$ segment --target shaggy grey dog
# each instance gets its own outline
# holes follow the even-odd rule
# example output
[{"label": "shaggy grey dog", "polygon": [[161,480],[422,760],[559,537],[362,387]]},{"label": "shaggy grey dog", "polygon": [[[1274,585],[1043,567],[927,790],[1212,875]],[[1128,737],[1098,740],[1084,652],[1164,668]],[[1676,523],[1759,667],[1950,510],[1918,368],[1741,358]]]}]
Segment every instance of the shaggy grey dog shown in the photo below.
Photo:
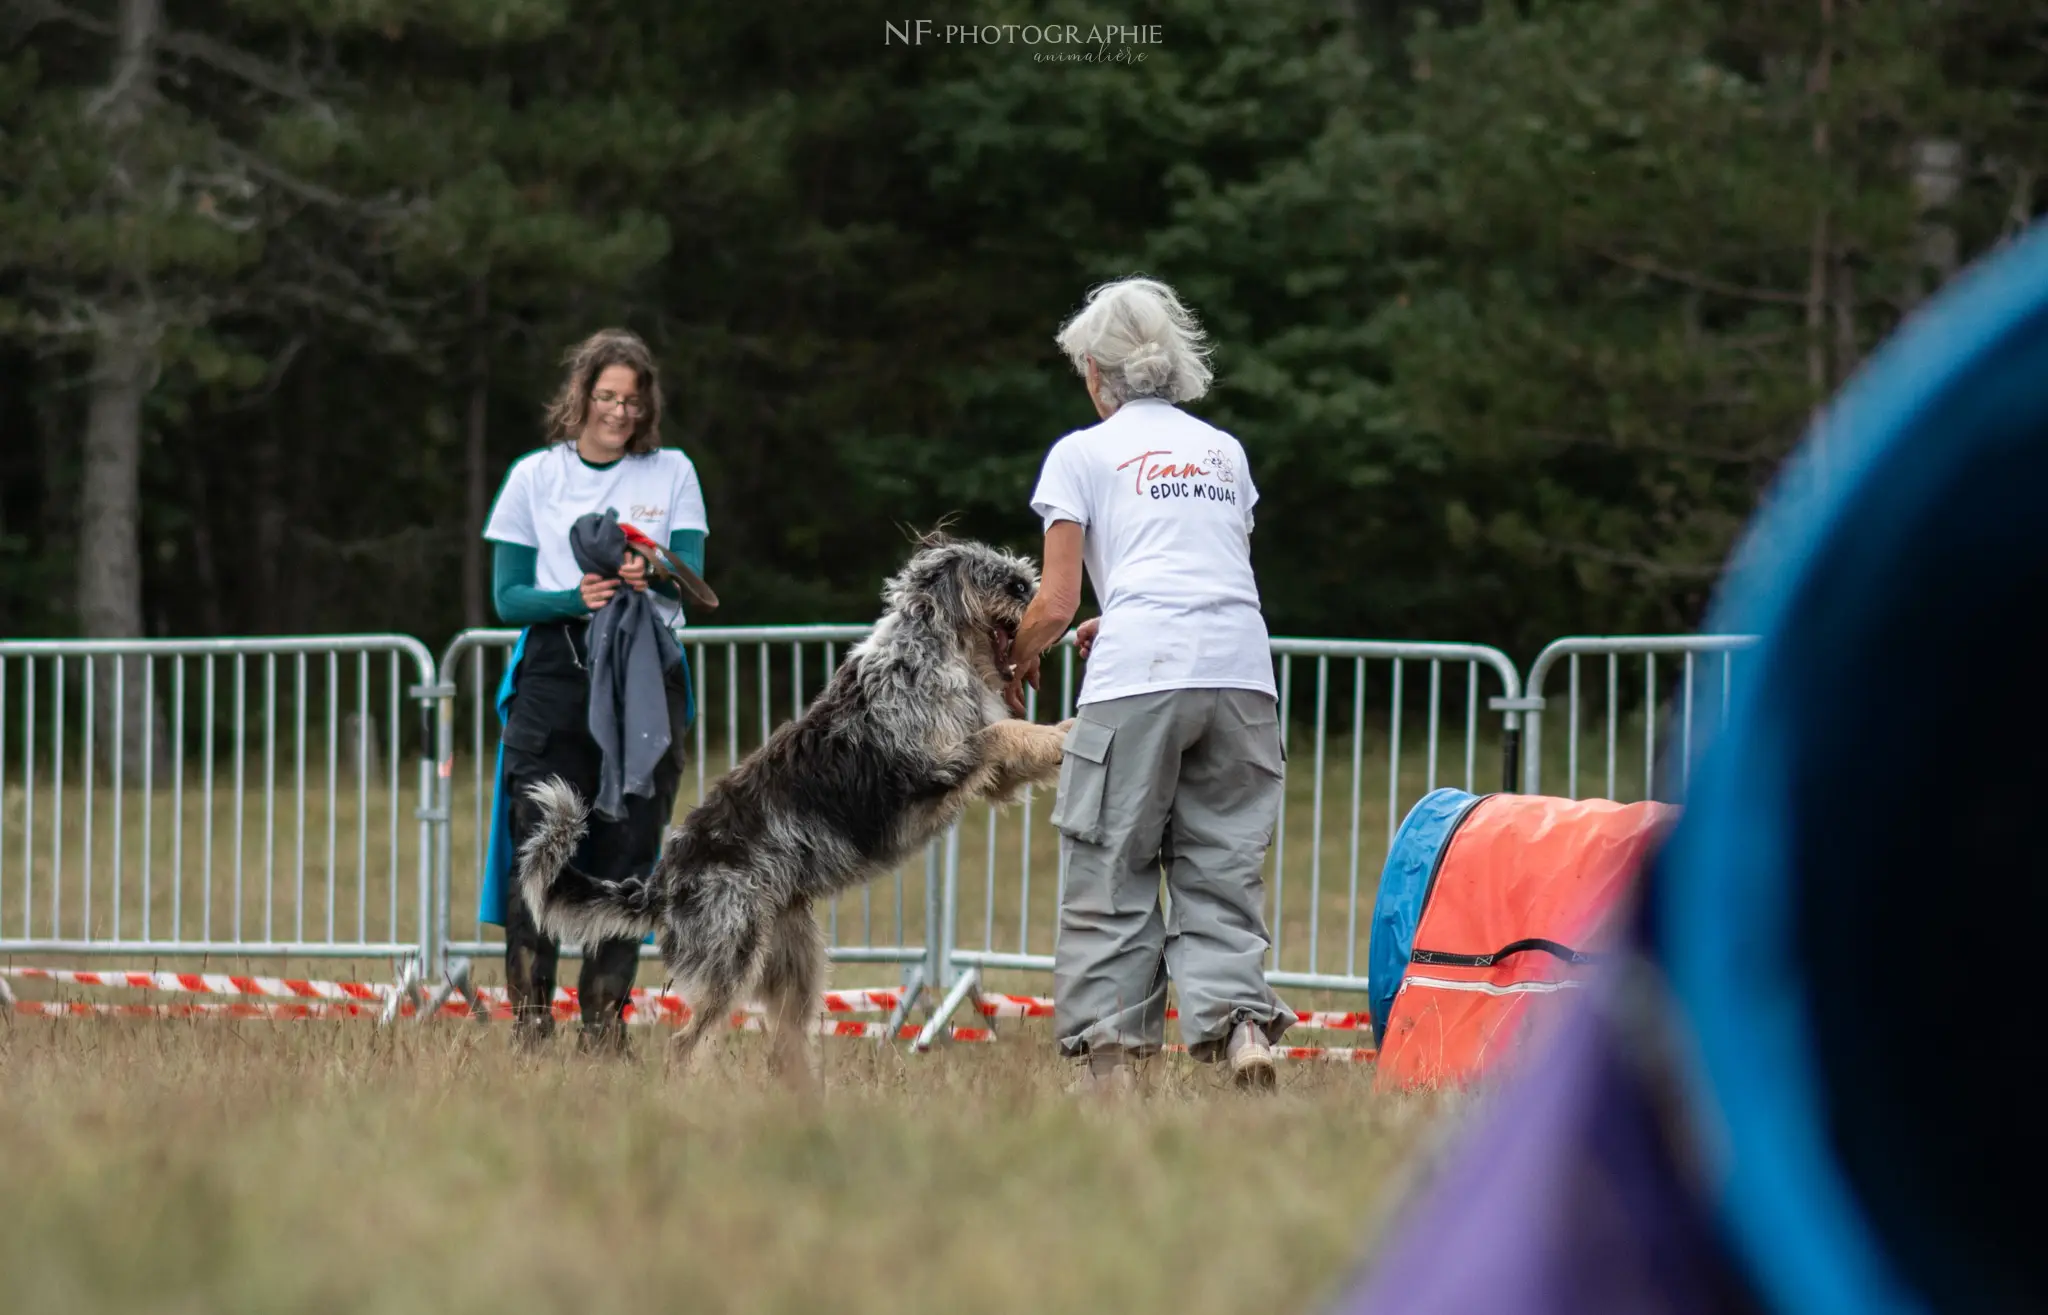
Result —
[{"label": "shaggy grey dog", "polygon": [[600,882],[569,862],[585,830],[586,805],[558,778],[529,791],[544,819],[519,852],[519,887],[545,932],[584,943],[654,933],[668,972],[693,1009],[677,1041],[678,1058],[687,1059],[707,1029],[720,1026],[743,989],[756,985],[770,1016],[774,1066],[799,1087],[812,1082],[810,1033],[823,983],[825,952],[811,905],[892,868],[954,821],[972,800],[1006,800],[1026,786],[1056,780],[1066,729],[1011,719],[1000,694],[1010,674],[1010,645],[1038,582],[1033,563],[981,544],[931,536],[884,589],[885,612],[869,637],[851,651],[816,702],[724,777],[666,838],[660,858],[644,881]]}]

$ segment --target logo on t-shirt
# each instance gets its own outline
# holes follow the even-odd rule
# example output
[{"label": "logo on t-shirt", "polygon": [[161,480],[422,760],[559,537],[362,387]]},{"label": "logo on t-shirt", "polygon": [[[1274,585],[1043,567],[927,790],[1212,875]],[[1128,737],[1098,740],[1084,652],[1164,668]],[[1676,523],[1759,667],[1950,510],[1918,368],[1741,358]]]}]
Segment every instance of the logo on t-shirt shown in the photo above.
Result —
[{"label": "logo on t-shirt", "polygon": [[636,523],[643,522],[658,522],[665,516],[666,507],[641,504],[633,504],[630,509],[629,520]]},{"label": "logo on t-shirt", "polygon": [[[1204,463],[1174,461],[1175,453],[1168,450],[1148,450],[1118,465],[1115,470],[1132,469],[1134,494],[1157,501],[1186,498],[1231,504],[1237,503],[1232,463],[1214,450],[1205,454]],[[1153,458],[1169,458],[1155,463]]]}]

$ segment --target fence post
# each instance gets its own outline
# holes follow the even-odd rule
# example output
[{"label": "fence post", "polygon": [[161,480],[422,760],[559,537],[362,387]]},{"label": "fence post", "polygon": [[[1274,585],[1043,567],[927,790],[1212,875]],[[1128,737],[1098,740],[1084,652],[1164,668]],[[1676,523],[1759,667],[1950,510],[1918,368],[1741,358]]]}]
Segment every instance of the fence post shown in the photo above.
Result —
[{"label": "fence post", "polygon": [[[1503,714],[1502,769],[1502,793],[1535,792],[1534,784],[1524,780],[1520,768],[1526,743],[1540,736],[1540,714],[1543,700],[1522,684],[1520,674],[1505,655],[1496,655],[1500,658],[1494,669],[1503,683],[1504,695],[1488,698],[1487,707]],[[1389,827],[1397,825],[1398,819],[1389,818]],[[1523,717],[1527,717],[1526,741]]]},{"label": "fence post", "polygon": [[937,949],[928,953],[927,987],[934,992],[935,1002],[912,1046],[919,1053],[927,1052],[969,995],[978,995],[980,968],[968,967],[956,977],[954,961],[959,915],[959,825],[957,819],[945,835],[943,864],[943,895],[937,927],[927,927],[926,944]]},{"label": "fence post", "polygon": [[452,850],[449,835],[452,755],[444,758],[440,752],[444,708],[452,716],[453,687],[441,682],[439,671],[428,670],[422,683],[407,690],[419,703],[421,738],[419,753],[419,818],[421,823],[420,956],[418,979],[439,981],[445,978],[446,857]]},{"label": "fence post", "polygon": [[[432,948],[427,967],[435,986],[420,1016],[423,1020],[438,1016],[447,1001],[459,995],[475,1019],[485,1021],[490,1013],[474,987],[468,958],[451,958],[453,861],[452,830],[456,744],[456,700],[460,692],[458,670],[460,661],[475,647],[475,636],[486,632],[464,630],[454,638],[438,659],[432,693],[436,703],[433,753],[436,764],[436,809],[439,829],[435,847]],[[478,845],[488,847],[489,830],[475,838]]]},{"label": "fence post", "polygon": [[1557,646],[1565,641],[1560,640],[1546,646],[1530,665],[1524,693],[1528,704],[1524,738],[1524,764],[1523,777],[1526,793],[1542,794],[1543,713],[1545,709],[1544,690],[1549,670],[1554,663]]},{"label": "fence post", "polygon": [[[439,695],[436,720],[437,804],[442,818],[436,852],[435,932],[434,936],[435,954],[432,964],[436,982],[449,980],[448,945],[450,934],[452,887],[452,826],[456,684],[445,669],[451,660],[459,661],[459,647],[455,657],[444,656],[437,680]],[[487,844],[488,836],[479,836],[476,843]]]},{"label": "fence post", "polygon": [[926,920],[924,938],[926,951],[923,988],[942,996],[951,983],[951,955],[954,939],[951,920],[957,912],[958,826],[956,821],[942,840],[934,839],[927,847],[925,898]]},{"label": "fence post", "polygon": [[1539,794],[1541,790],[1538,757],[1540,751],[1544,700],[1534,686],[1521,695],[1489,700],[1489,707],[1504,713],[1503,768],[1503,792]]}]

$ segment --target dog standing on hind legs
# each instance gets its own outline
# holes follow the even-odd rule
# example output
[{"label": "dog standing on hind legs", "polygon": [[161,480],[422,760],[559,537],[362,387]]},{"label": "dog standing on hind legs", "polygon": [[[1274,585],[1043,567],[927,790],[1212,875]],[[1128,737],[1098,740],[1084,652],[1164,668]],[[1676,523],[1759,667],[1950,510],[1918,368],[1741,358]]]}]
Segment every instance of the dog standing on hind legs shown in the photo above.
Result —
[{"label": "dog standing on hind legs", "polygon": [[584,943],[653,933],[669,975],[691,1004],[691,1018],[676,1038],[676,1057],[686,1063],[708,1029],[720,1027],[747,987],[755,987],[768,1010],[774,1068],[802,1089],[815,1083],[810,1032],[824,981],[824,947],[812,905],[891,869],[951,825],[974,800],[1007,801],[1025,786],[1056,781],[1066,729],[1012,719],[1002,699],[1016,629],[1038,585],[1033,563],[982,544],[930,535],[884,590],[885,613],[808,709],[725,776],[665,839],[659,860],[644,880],[601,881],[570,864],[586,825],[587,805],[559,779],[540,783],[528,792],[542,819],[519,851],[519,888],[543,930]]}]

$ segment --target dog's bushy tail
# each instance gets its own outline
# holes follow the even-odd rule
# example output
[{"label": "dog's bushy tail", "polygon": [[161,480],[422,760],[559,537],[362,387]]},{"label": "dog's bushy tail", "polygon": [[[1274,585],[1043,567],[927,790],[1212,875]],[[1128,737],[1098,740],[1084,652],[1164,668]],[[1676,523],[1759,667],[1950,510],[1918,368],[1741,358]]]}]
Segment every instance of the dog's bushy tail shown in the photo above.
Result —
[{"label": "dog's bushy tail", "polygon": [[532,786],[526,793],[539,812],[541,821],[519,848],[519,890],[544,933],[588,947],[604,939],[641,938],[653,928],[656,919],[645,884],[602,881],[574,867],[570,861],[587,831],[588,809],[571,787],[557,777]]}]

